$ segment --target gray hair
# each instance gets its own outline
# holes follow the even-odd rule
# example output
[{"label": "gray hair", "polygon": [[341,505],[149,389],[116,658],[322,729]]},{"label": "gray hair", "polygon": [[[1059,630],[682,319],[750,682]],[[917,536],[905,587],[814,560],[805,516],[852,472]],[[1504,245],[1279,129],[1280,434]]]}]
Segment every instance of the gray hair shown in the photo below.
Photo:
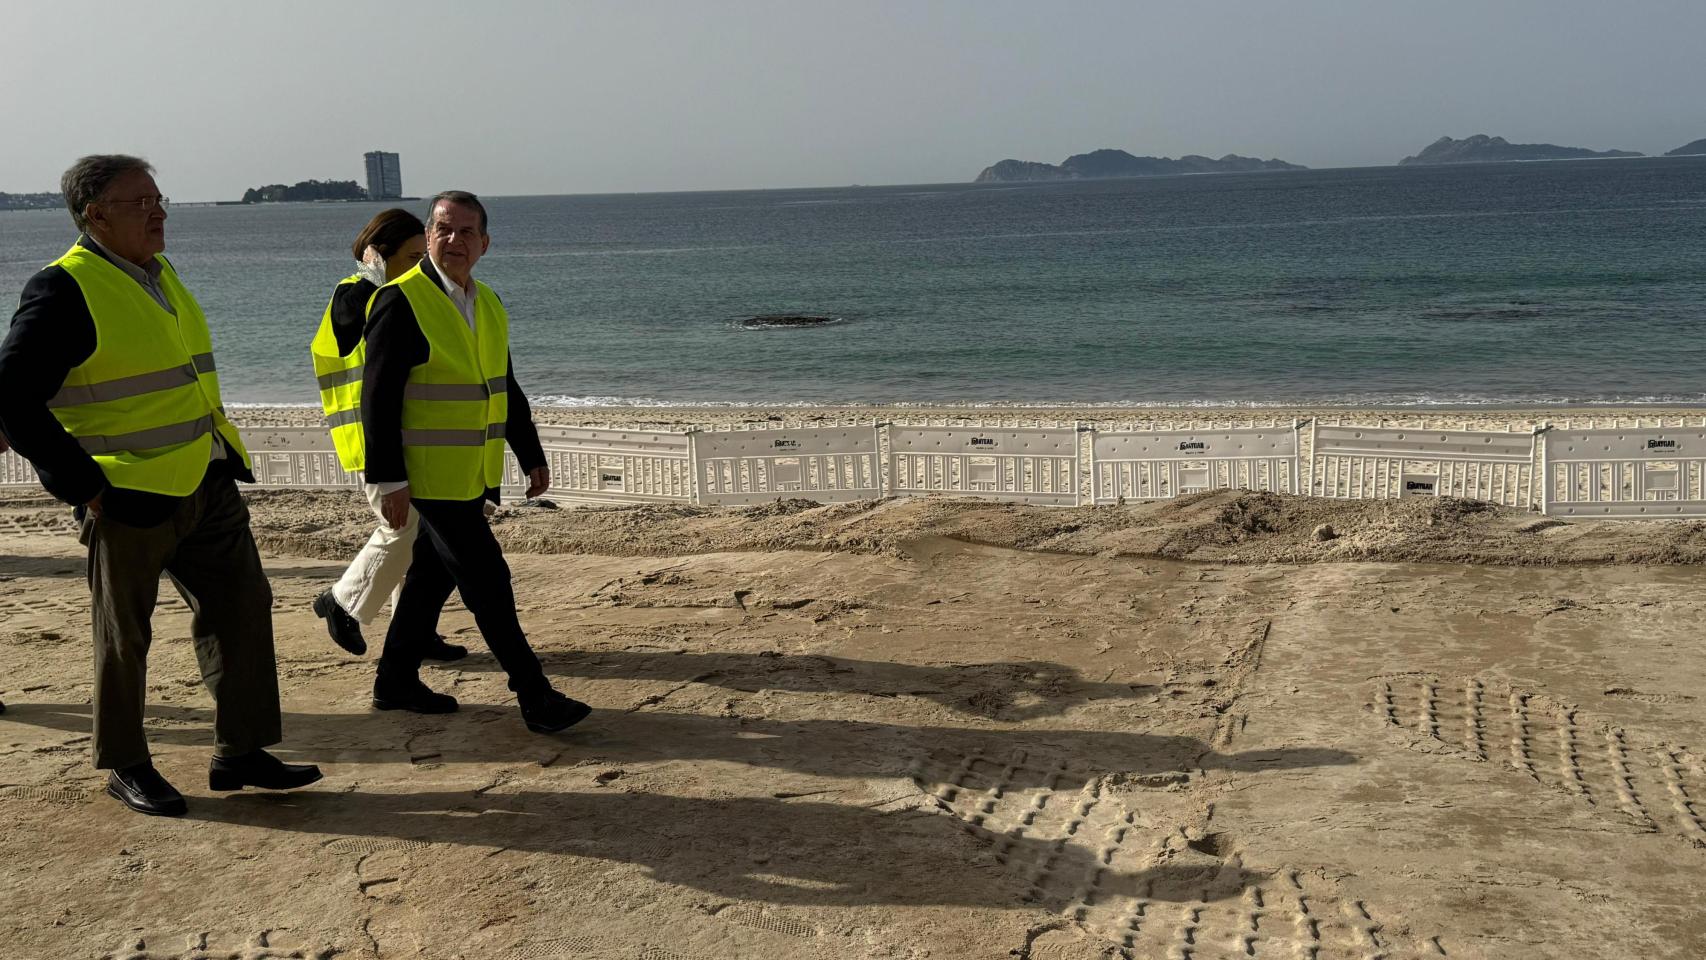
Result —
[{"label": "gray hair", "polygon": [[488,233],[487,227],[488,221],[486,210],[477,196],[470,192],[458,190],[447,190],[434,195],[429,202],[427,221],[429,225],[432,221],[434,212],[439,202],[448,202],[472,207],[479,213],[480,221],[480,230],[483,235]]},{"label": "gray hair", "polygon": [[146,161],[137,157],[119,154],[106,155],[91,155],[80,158],[61,177],[61,191],[78,231],[87,231],[87,220],[85,210],[88,204],[98,201],[115,179],[129,172],[140,171],[152,174],[155,169]]}]

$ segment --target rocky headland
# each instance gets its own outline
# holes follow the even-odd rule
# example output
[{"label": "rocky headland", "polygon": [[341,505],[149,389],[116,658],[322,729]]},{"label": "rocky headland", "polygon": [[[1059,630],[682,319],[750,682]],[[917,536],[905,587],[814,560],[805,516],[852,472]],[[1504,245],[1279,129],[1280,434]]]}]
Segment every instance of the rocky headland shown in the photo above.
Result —
[{"label": "rocky headland", "polygon": [[1706,138],[1702,138],[1667,152],[1664,156],[1671,157],[1706,155]]},{"label": "rocky headland", "polygon": [[0,192],[0,210],[47,209],[62,207],[64,203],[62,194],[55,192],[25,193],[12,193]]},{"label": "rocky headland", "polygon": [[1230,154],[1217,159],[1199,155],[1186,155],[1176,159],[1164,157],[1138,156],[1116,149],[1099,149],[1089,153],[1073,155],[1058,165],[1039,162],[1006,159],[984,169],[974,180],[979,183],[1116,178],[1190,174],[1301,170],[1307,168],[1276,159],[1267,160]]},{"label": "rocky headland", "polygon": [[1445,135],[1415,155],[1399,160],[1400,165],[1417,165],[1579,159],[1641,157],[1642,153],[1618,150],[1596,151],[1590,149],[1549,144],[1513,144],[1502,138],[1480,134],[1459,140]]},{"label": "rocky headland", "polygon": [[241,202],[247,204],[277,202],[308,202],[333,200],[342,201],[356,201],[368,199],[366,191],[354,181],[309,180],[290,185],[274,184],[251,188],[246,191]]}]

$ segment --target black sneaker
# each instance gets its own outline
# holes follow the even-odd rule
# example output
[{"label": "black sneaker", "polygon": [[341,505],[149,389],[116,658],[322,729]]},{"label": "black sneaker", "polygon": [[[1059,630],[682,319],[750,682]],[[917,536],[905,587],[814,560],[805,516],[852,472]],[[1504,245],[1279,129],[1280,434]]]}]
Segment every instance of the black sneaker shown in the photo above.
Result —
[{"label": "black sneaker", "polygon": [[553,689],[548,688],[542,693],[521,698],[521,713],[528,729],[537,733],[556,733],[576,724],[590,715],[591,709],[588,705],[568,697]]},{"label": "black sneaker", "polygon": [[401,710],[424,714],[439,714],[457,712],[459,702],[452,696],[434,692],[415,676],[394,677],[381,673],[375,680],[372,703],[378,710]]},{"label": "black sneaker", "polygon": [[359,656],[365,654],[367,646],[360,629],[360,623],[340,606],[333,597],[332,591],[328,589],[317,596],[313,603],[313,612],[326,621],[327,630],[334,643],[351,654]]},{"label": "black sneaker", "polygon": [[435,636],[432,640],[426,643],[420,653],[423,659],[445,662],[460,660],[466,657],[468,653],[467,647],[449,643],[441,636]]}]

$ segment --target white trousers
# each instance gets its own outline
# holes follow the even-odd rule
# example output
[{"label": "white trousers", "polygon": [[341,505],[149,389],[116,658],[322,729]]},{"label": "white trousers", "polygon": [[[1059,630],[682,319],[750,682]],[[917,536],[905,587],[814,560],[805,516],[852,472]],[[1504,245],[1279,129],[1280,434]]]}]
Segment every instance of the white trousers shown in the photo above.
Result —
[{"label": "white trousers", "polygon": [[333,599],[348,613],[364,625],[369,624],[400,587],[410,565],[415,541],[420,528],[419,515],[411,505],[404,527],[394,530],[384,520],[381,510],[382,497],[376,484],[364,484],[364,491],[380,523],[332,590]]}]

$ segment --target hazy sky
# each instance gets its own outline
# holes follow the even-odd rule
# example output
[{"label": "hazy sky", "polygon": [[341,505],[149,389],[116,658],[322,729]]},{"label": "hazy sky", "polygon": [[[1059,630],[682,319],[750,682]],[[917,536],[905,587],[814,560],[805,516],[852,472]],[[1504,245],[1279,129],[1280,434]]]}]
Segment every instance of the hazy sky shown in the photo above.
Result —
[{"label": "hazy sky", "polygon": [[0,60],[0,191],[48,190],[76,155],[108,151],[139,152],[157,165],[163,189],[178,200],[235,199],[247,186],[312,178],[362,179],[361,153],[377,148],[400,152],[406,192],[419,195],[452,186],[493,194],[604,192],[964,181],[1003,157],[1049,161],[1103,146],[1157,155],[1242,153],[1318,166],[1391,163],[1442,135],[1497,134],[1511,139],[1659,153],[1706,135],[1706,3],[1701,0],[1244,0],[1143,2],[858,0],[554,2],[260,3],[86,0],[72,6],[30,0],[0,10],[5,39]]}]

